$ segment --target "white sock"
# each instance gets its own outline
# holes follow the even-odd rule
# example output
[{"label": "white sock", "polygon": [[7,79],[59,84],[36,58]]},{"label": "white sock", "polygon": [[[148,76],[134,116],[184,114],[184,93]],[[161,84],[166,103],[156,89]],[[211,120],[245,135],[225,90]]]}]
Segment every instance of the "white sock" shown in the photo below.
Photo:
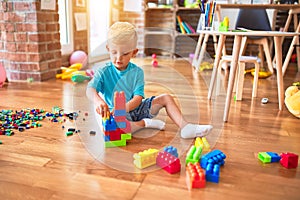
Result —
[{"label": "white sock", "polygon": [[144,119],[143,119],[145,123],[145,128],[152,128],[162,130],[164,130],[165,126],[165,122],[161,121],[162,120],[158,120],[146,118]]},{"label": "white sock", "polygon": [[186,139],[189,138],[203,137],[209,134],[210,130],[214,127],[211,125],[205,125],[191,124],[187,124],[186,126],[181,129],[181,137]]}]

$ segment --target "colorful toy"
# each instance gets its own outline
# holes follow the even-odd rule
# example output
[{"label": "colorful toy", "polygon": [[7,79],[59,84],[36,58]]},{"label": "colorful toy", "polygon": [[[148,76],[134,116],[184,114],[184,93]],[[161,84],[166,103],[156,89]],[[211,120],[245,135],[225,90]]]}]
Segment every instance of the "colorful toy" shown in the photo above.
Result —
[{"label": "colorful toy", "polygon": [[277,153],[271,152],[259,152],[258,154],[258,158],[261,162],[266,163],[279,162],[281,158]]},{"label": "colorful toy", "polygon": [[135,153],[133,156],[134,160],[134,164],[137,168],[142,169],[156,164],[156,158],[159,151],[156,149],[149,149],[138,153]]},{"label": "colorful toy", "polygon": [[158,62],[156,58],[157,58],[156,54],[152,54],[152,62],[151,63],[153,67],[158,67]]},{"label": "colorful toy", "polygon": [[58,74],[56,74],[56,78],[61,78],[62,80],[69,79],[73,76],[73,75],[78,74],[86,75],[86,72],[84,71],[79,71],[82,67],[83,65],[80,63],[77,63],[73,64],[69,67],[61,67],[61,69],[62,73]]},{"label": "colorful toy", "polygon": [[206,166],[205,170],[206,168],[206,181],[211,182],[217,183],[219,182],[220,172],[220,165],[218,164],[214,164],[210,163]]},{"label": "colorful toy", "polygon": [[90,76],[86,76],[81,74],[74,74],[73,76],[72,74],[71,81],[77,83],[81,83],[87,80],[89,80],[92,78]]},{"label": "colorful toy", "polygon": [[220,24],[219,27],[219,31],[227,32],[229,28],[229,19],[226,15],[226,18],[225,16],[223,20]]},{"label": "colorful toy", "polygon": [[198,162],[194,164],[190,163],[189,162],[186,168],[186,183],[189,190],[190,190],[193,188],[204,188],[206,184],[206,178],[204,170],[201,168],[199,163]]},{"label": "colorful toy", "polygon": [[83,68],[86,67],[88,61],[88,57],[87,55],[84,51],[78,50],[76,51],[74,51],[71,55],[69,61],[71,66],[72,65],[78,63],[82,64]]},{"label": "colorful toy", "polygon": [[0,88],[3,87],[4,83],[6,79],[6,72],[4,66],[3,67],[2,63],[0,63]]},{"label": "colorful toy", "polygon": [[200,146],[203,150],[204,151],[210,151],[210,146],[206,138],[204,137],[200,138],[202,137],[197,137],[195,141],[195,145],[196,147]]},{"label": "colorful toy", "polygon": [[168,147],[164,147],[164,151],[169,153],[178,158],[178,155],[177,148],[176,148],[172,146],[166,146]]},{"label": "colorful toy", "polygon": [[224,165],[226,156],[224,153],[219,150],[214,150],[206,154],[201,157],[201,163],[200,163],[202,168],[206,168],[208,164],[215,164]]},{"label": "colorful toy", "polygon": [[291,86],[288,87],[285,92],[285,104],[289,111],[290,112],[295,116],[299,118],[300,118],[300,89],[299,91],[300,82],[296,82]]},{"label": "colorful toy", "polygon": [[126,146],[126,141],[131,139],[131,127],[129,122],[126,118],[126,100],[124,92],[115,92],[114,97],[114,115],[109,114],[108,112],[107,117],[102,117],[102,123],[104,135],[105,147],[107,147]]},{"label": "colorful toy", "polygon": [[186,157],[186,164],[191,163],[195,164],[195,163],[199,162],[201,154],[202,154],[202,148],[201,146],[197,146],[197,147],[194,145],[192,145],[189,150]]},{"label": "colorful toy", "polygon": [[181,166],[179,158],[177,158],[171,154],[167,152],[163,151],[164,152],[159,152],[156,158],[156,162],[157,166],[158,166],[166,171],[171,174],[179,172],[181,170]]},{"label": "colorful toy", "polygon": [[297,168],[298,164],[298,155],[293,153],[289,153],[290,152],[286,153],[282,153],[281,155],[281,159],[280,162],[283,167],[288,168]]}]

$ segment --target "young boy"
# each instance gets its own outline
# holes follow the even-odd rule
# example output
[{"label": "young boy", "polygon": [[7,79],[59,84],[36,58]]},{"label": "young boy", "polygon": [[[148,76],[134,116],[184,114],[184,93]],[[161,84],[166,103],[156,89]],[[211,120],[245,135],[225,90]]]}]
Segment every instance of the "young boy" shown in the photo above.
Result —
[{"label": "young boy", "polygon": [[163,94],[158,96],[154,96],[145,99],[144,90],[144,71],[136,65],[130,62],[131,58],[135,57],[138,51],[137,47],[137,34],[134,26],[126,22],[117,22],[111,26],[108,32],[108,39],[106,47],[110,55],[111,62],[107,63],[105,67],[96,70],[93,78],[88,84],[86,92],[88,98],[95,104],[97,113],[103,117],[109,112],[113,112],[113,107],[114,91],[124,91],[126,98],[126,105],[127,119],[130,121],[132,129],[132,133],[142,128],[153,128],[161,130],[165,129],[165,123],[160,120],[152,119],[158,114],[161,108],[165,108],[168,115],[181,130],[181,138],[193,138],[207,135],[212,128],[212,125],[200,125],[188,123],[183,117],[172,96],[168,94]]}]

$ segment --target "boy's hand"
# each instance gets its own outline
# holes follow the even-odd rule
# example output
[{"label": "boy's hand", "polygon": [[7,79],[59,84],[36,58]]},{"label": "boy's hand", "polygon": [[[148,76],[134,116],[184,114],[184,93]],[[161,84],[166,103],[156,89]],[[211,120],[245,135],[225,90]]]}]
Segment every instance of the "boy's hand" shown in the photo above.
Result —
[{"label": "boy's hand", "polygon": [[96,108],[96,112],[104,118],[109,117],[110,114],[108,106],[105,102],[100,103]]}]

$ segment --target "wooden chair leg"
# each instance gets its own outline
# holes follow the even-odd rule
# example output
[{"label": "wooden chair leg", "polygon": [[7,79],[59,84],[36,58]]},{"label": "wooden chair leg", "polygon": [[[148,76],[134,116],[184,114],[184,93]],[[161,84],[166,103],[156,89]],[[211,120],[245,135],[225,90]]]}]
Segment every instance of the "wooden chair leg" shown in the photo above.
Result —
[{"label": "wooden chair leg", "polygon": [[252,94],[252,98],[257,97],[257,92],[258,82],[259,70],[260,66],[259,68],[259,64],[258,62],[254,62],[255,68],[255,72],[253,84]]},{"label": "wooden chair leg", "polygon": [[263,47],[265,54],[265,56],[266,58],[269,71],[273,73],[273,66],[270,52],[269,47],[268,40],[266,37],[263,41]]},{"label": "wooden chair leg", "polygon": [[236,87],[236,100],[242,100],[243,87],[244,83],[244,79],[245,63],[243,62],[239,62],[238,77],[237,76]]}]

